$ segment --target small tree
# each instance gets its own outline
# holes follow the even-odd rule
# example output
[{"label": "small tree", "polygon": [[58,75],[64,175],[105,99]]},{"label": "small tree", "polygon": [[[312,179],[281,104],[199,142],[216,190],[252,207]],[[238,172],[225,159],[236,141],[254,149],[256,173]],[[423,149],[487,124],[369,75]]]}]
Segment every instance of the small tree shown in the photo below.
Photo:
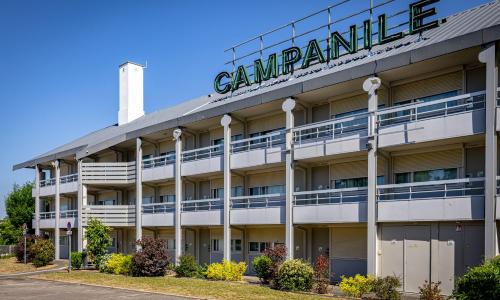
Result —
[{"label": "small tree", "polygon": [[23,231],[21,227],[15,227],[10,220],[11,219],[7,219],[0,221],[0,244],[7,245],[11,245],[15,244],[21,239]]},{"label": "small tree", "polygon": [[100,220],[91,218],[87,225],[87,229],[85,233],[85,236],[87,240],[87,250],[88,256],[98,269],[100,264],[102,256],[106,254],[111,244],[110,232],[110,228],[104,225]]},{"label": "small tree", "polygon": [[167,270],[167,266],[172,262],[165,246],[164,240],[152,238],[153,237],[145,237],[141,240],[137,241],[137,243],[141,249],[134,254],[132,260],[132,272],[133,276],[164,276]]},{"label": "small tree", "polygon": [[20,228],[25,222],[31,229],[32,218],[34,211],[35,206],[34,199],[32,196],[32,192],[33,184],[29,182],[21,186],[15,184],[12,191],[8,195],[5,200],[5,205],[8,218],[13,226],[16,228]]}]

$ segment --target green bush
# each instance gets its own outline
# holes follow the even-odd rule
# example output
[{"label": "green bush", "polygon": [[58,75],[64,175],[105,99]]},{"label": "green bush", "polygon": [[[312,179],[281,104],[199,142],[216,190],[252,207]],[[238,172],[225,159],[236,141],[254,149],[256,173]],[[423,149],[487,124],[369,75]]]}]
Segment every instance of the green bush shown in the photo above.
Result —
[{"label": "green bush", "polygon": [[30,246],[30,251],[32,258],[32,262],[34,266],[39,267],[45,266],[54,260],[55,256],[55,250],[54,246],[50,240],[43,239],[41,238],[37,238],[34,244]]},{"label": "green bush", "polygon": [[357,274],[353,277],[349,277],[341,276],[341,281],[339,287],[342,292],[348,296],[353,297],[361,298],[365,294],[369,293],[372,289],[373,283],[375,279],[372,275],[365,276]]},{"label": "green bush", "polygon": [[72,252],[71,254],[71,258],[72,268],[77,269],[81,269],[83,265],[84,255],[84,253],[82,252]]},{"label": "green bush", "polygon": [[111,245],[111,240],[110,233],[111,229],[103,224],[100,220],[92,218],[88,223],[87,228],[85,233],[85,237],[87,240],[87,251],[89,259],[93,262],[96,268],[100,268],[102,257],[107,253],[108,249]]},{"label": "green bush", "polygon": [[179,277],[196,277],[198,276],[199,268],[197,263],[195,259],[192,255],[184,255],[180,257],[179,265],[175,268],[176,275]]},{"label": "green bush", "polygon": [[208,266],[206,272],[206,278],[214,280],[237,281],[241,281],[244,273],[246,272],[247,266],[245,262],[241,262],[237,263],[233,261],[229,262],[225,260],[221,263],[213,263]]},{"label": "green bush", "polygon": [[131,271],[132,260],[132,256],[118,253],[113,253],[113,254],[105,256],[102,261],[100,271],[103,272],[118,275],[129,275]]},{"label": "green bush", "polygon": [[291,259],[284,262],[279,266],[276,281],[276,287],[281,290],[296,291],[310,291],[312,287],[313,283],[313,279],[314,271],[310,264],[298,259]]},{"label": "green bush", "polygon": [[111,273],[107,268],[107,263],[110,258],[111,258],[111,254],[105,254],[101,256],[100,256],[99,260],[100,262],[98,268],[99,271],[103,273]]},{"label": "green bush", "polygon": [[373,285],[372,291],[375,295],[381,299],[392,300],[399,300],[401,297],[400,293],[397,290],[401,285],[400,279],[395,276],[388,276],[386,277],[380,277],[374,280]]},{"label": "green bush", "polygon": [[496,257],[484,263],[483,265],[471,268],[461,277],[456,280],[453,296],[458,300],[467,300],[472,299],[476,300],[487,299],[500,299],[500,256],[496,256]]},{"label": "green bush", "polygon": [[269,283],[272,277],[272,263],[271,259],[267,256],[266,255],[262,255],[254,258],[252,264],[255,271],[257,275],[261,282],[265,283]]}]

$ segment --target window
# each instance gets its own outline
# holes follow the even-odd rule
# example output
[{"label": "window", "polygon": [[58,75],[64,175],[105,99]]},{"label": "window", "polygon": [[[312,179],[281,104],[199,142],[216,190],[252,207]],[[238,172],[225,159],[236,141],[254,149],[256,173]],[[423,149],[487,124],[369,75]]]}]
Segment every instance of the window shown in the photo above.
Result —
[{"label": "window", "polygon": [[160,198],[160,202],[163,203],[170,203],[175,202],[175,195],[161,195]]},{"label": "window", "polygon": [[151,154],[147,154],[149,155],[144,155],[142,156],[143,164],[144,168],[149,168],[153,166],[153,162],[154,161],[150,160],[148,160],[154,156]]},{"label": "window", "polygon": [[218,252],[222,251],[220,249],[220,244],[222,244],[222,240],[216,239],[212,239],[212,246],[211,248],[213,252]]},{"label": "window", "polygon": [[395,183],[398,184],[414,182],[419,182],[434,181],[443,180],[458,179],[458,168],[448,168],[446,169],[440,169],[420,171],[400,173],[395,174]]},{"label": "window", "polygon": [[[335,189],[352,188],[356,188],[367,187],[368,185],[368,179],[367,177],[364,177],[360,178],[354,178],[344,179],[334,180],[334,185]],[[380,175],[378,176],[377,177],[377,185],[383,185],[385,182],[385,177],[384,175]]]},{"label": "window", "polygon": [[265,249],[270,248],[270,242],[249,242],[249,252],[258,252],[260,253],[264,251]]},{"label": "window", "polygon": [[[225,197],[224,196],[224,188],[215,188],[217,189],[212,189],[211,196],[213,199],[217,199]],[[243,196],[243,187],[241,186],[235,186],[237,187],[232,187],[231,192],[231,196],[234,197]]]},{"label": "window", "polygon": [[242,240],[240,239],[232,239],[231,242],[231,251],[242,251]]},{"label": "window", "polygon": [[165,241],[165,245],[167,250],[174,250],[175,248],[175,239],[166,239]]},{"label": "window", "polygon": [[160,157],[164,157],[160,160],[165,161],[174,161],[175,159],[175,151],[166,151],[168,152],[164,152],[160,153]]},{"label": "window", "polygon": [[249,190],[249,195],[252,196],[260,195],[275,194],[284,194],[285,192],[285,186],[283,185],[274,185],[272,186],[250,187]]},{"label": "window", "polygon": [[144,201],[141,203],[145,204],[149,204],[153,203],[153,197],[143,197],[142,201]]},{"label": "window", "polygon": [[[283,127],[281,128],[274,129],[270,130],[267,130],[259,132],[252,133],[249,135],[250,137],[251,138],[268,135],[269,134],[280,131],[286,129]],[[255,139],[250,142],[251,145],[255,145],[255,148],[258,148],[259,145],[264,146],[266,145],[267,140],[266,138],[263,138],[259,139]],[[280,135],[276,135],[271,138],[272,141],[277,141],[281,138]]]},{"label": "window", "polygon": [[115,205],[115,200],[113,199],[106,199],[104,200],[99,200],[97,201],[97,205]]}]

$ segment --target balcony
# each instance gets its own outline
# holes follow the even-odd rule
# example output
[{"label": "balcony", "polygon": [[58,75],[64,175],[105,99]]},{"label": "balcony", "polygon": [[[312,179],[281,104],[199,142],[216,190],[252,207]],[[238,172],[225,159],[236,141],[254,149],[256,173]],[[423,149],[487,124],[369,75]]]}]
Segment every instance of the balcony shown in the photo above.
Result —
[{"label": "balcony", "polygon": [[380,148],[413,143],[431,141],[478,134],[485,132],[485,92],[476,92],[478,93],[467,94],[426,102],[419,102],[406,105],[403,105],[377,111],[378,131],[379,138],[378,143]]},{"label": "balcony", "polygon": [[88,222],[93,218],[99,219],[103,223],[108,226],[118,227],[135,226],[135,205],[88,205],[83,207],[82,214],[82,222],[83,226],[87,226]]},{"label": "balcony", "polygon": [[241,169],[258,166],[284,162],[285,157],[284,153],[285,145],[285,130],[281,130],[269,134],[231,142],[231,169]]},{"label": "balcony", "polygon": [[[71,193],[76,193],[78,189],[78,174],[69,174],[71,175],[60,176],[60,194]],[[56,181],[54,177],[49,179],[43,180],[40,181],[40,196],[44,197],[48,196],[55,195],[55,185]],[[35,187],[32,192],[32,195],[36,195]]]},{"label": "balcony", "polygon": [[[76,210],[65,210],[60,212],[60,217],[59,228],[66,228],[69,221],[73,226],[77,225],[77,221],[78,211]],[[55,228],[55,211],[51,211],[49,212],[40,212],[40,228]],[[35,221],[33,217],[33,228],[35,225]]]},{"label": "balcony", "polygon": [[203,174],[208,173],[221,172],[223,168],[223,145],[216,145],[212,146],[191,150],[183,151],[181,158],[182,164],[181,168],[182,168],[181,172],[183,176],[187,176]]},{"label": "balcony", "polygon": [[230,213],[231,224],[239,225],[264,224],[285,224],[285,204],[286,198],[284,194],[278,194],[273,194],[250,196],[245,196],[231,197],[231,215]]},{"label": "balcony", "polygon": [[160,203],[142,204],[142,220],[143,226],[174,226],[175,202],[169,202],[165,203]]},{"label": "balcony", "polygon": [[414,183],[400,184],[380,185],[377,187],[378,221],[382,222],[403,221],[445,221],[468,220],[480,220],[484,219],[484,178],[466,178],[464,179],[444,180]]},{"label": "balcony", "polygon": [[223,225],[223,200],[219,198],[213,198],[215,199],[187,200],[182,201],[181,208],[181,222],[183,226],[188,225],[186,226],[193,225],[191,226],[202,225]]},{"label": "balcony", "polygon": [[294,223],[299,224],[322,223],[342,223],[347,222],[351,223],[366,222],[367,218],[367,188],[347,188],[341,189],[320,190],[299,192],[294,192],[294,202],[293,213]]},{"label": "balcony", "polygon": [[150,181],[154,181],[165,180],[174,178],[175,164],[175,154],[169,154],[142,160],[142,180],[146,182]]},{"label": "balcony", "polygon": [[358,152],[366,149],[368,130],[368,114],[364,113],[358,115],[340,118],[333,120],[315,123],[303,126],[296,127],[292,130],[293,134],[294,156],[295,159],[307,159],[317,157],[326,156],[344,153]]},{"label": "balcony", "polygon": [[85,184],[101,185],[116,184],[120,185],[121,184],[125,185],[130,184],[135,182],[136,174],[136,169],[135,162],[103,162],[99,163],[82,163],[82,182]]}]

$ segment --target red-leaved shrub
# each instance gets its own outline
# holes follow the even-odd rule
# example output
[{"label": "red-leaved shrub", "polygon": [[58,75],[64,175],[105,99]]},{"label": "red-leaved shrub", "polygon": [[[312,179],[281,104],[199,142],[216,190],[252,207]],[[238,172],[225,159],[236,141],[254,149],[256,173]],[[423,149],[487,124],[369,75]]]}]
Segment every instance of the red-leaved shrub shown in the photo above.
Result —
[{"label": "red-leaved shrub", "polygon": [[327,254],[321,254],[316,258],[314,266],[314,273],[315,289],[317,293],[322,294],[326,294],[328,290],[329,278],[329,260]]},{"label": "red-leaved shrub", "polygon": [[167,266],[171,263],[171,259],[168,253],[163,240],[150,237],[145,237],[141,240],[137,241],[137,244],[142,248],[134,254],[132,260],[132,272],[133,276],[143,276],[147,277],[160,276],[164,276],[167,270]]},{"label": "red-leaved shrub", "polygon": [[281,244],[277,245],[272,248],[268,248],[264,250],[263,254],[271,259],[272,264],[271,265],[270,273],[270,277],[272,284],[276,280],[278,273],[278,269],[281,264],[286,260],[287,254],[287,249],[285,245]]}]

